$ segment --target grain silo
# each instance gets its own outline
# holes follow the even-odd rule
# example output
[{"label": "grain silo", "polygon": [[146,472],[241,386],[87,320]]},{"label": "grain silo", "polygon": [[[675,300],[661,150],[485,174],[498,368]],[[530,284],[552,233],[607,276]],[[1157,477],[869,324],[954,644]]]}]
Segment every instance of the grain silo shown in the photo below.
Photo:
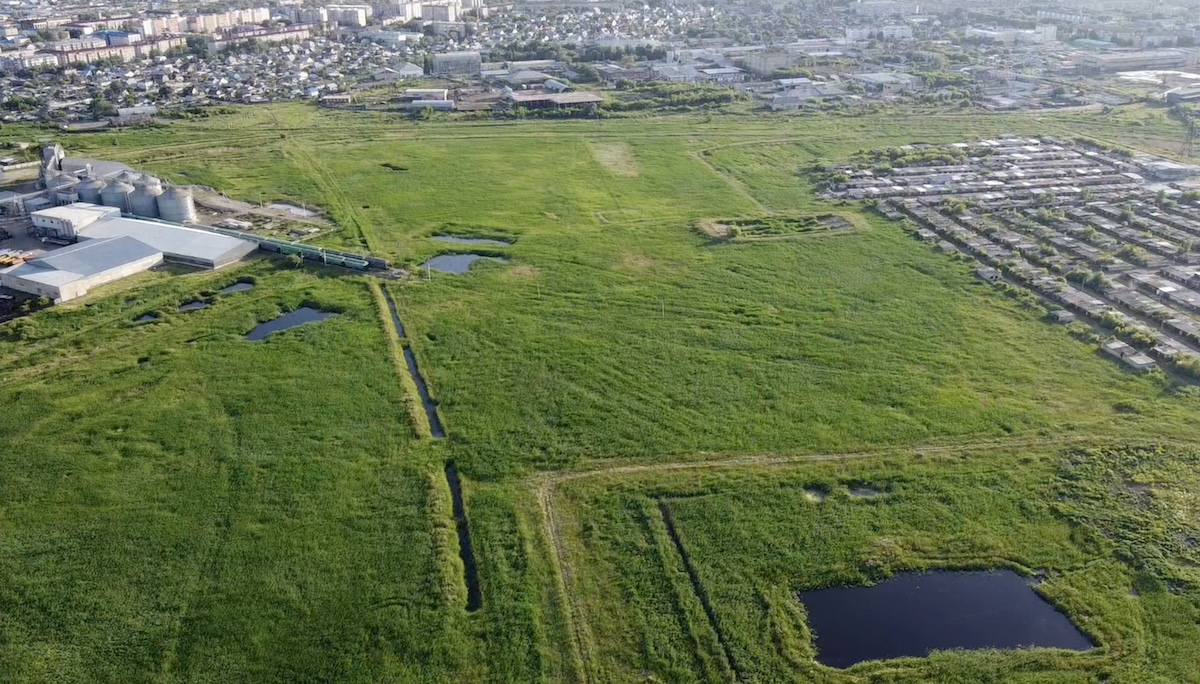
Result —
[{"label": "grain silo", "polygon": [[136,185],[134,191],[130,197],[130,213],[140,217],[155,218],[159,217],[158,199],[163,193],[162,185],[156,178],[146,176]]},{"label": "grain silo", "polygon": [[132,185],[141,180],[142,174],[129,170],[124,170],[117,175],[114,181],[126,183]]},{"label": "grain silo", "polygon": [[101,193],[107,185],[104,181],[93,177],[89,177],[78,185],[76,189],[80,201],[93,204],[101,204]]},{"label": "grain silo", "polygon": [[130,213],[131,209],[130,204],[130,197],[134,191],[134,187],[127,183],[119,181],[114,181],[105,188],[101,193],[101,203],[105,206],[115,207],[120,208],[123,213]]},{"label": "grain silo", "polygon": [[168,188],[157,198],[159,215],[163,220],[179,223],[196,222],[196,213],[192,190],[173,186]]}]

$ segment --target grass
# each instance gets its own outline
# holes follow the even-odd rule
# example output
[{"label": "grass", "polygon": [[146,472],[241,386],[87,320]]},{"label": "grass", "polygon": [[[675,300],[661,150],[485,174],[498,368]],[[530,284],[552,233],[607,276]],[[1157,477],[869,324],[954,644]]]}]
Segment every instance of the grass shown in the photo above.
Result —
[{"label": "grass", "polygon": [[[815,197],[805,170],[874,146],[1012,133],[1085,135],[1161,149],[1179,125],[1143,106],[1106,114],[750,117],[737,115],[550,122],[429,122],[292,105],[249,108],[169,127],[66,137],[68,153],[117,159],[174,181],[207,184],[238,199],[319,205],[342,228],[319,243],[384,256],[409,269],[452,247],[427,239],[435,233],[508,239],[507,264],[480,261],[465,276],[423,272],[388,286],[409,334],[397,340],[377,283],[338,270],[290,270],[263,259],[224,273],[147,273],[0,329],[0,670],[12,681],[728,681],[1092,681],[1189,681],[1199,659],[1186,635],[1196,616],[1194,458],[1186,448],[1129,451],[1128,442],[1198,442],[1196,389],[1128,372],[972,277],[970,266],[935,253],[877,215]],[[839,673],[816,666],[796,588],[874,579],[907,567],[1002,565],[1054,572],[1044,590],[1103,645],[1094,654],[950,654]],[[840,216],[856,229],[826,238],[713,240],[693,230],[699,220],[741,216],[786,233],[793,217]],[[443,467],[452,460],[460,471],[484,604],[469,614]],[[341,315],[251,344],[240,338],[258,322],[307,303]],[[413,349],[449,436],[433,441],[398,352]],[[257,286],[187,315],[175,307],[245,277]],[[886,492],[875,499],[851,499],[844,491],[854,481]],[[832,464],[805,459],[855,451],[874,455]],[[39,132],[5,126],[0,139],[28,139]],[[132,323],[153,310],[159,322]]]},{"label": "grass", "polygon": [[[578,592],[591,633],[600,680],[728,681],[730,668],[741,680],[828,682],[871,681],[1185,681],[1195,677],[1196,645],[1185,633],[1198,612],[1190,547],[1171,545],[1162,525],[1195,532],[1198,519],[1193,508],[1131,506],[1125,494],[1094,482],[1078,487],[1069,473],[1084,464],[1115,477],[1152,454],[1161,462],[1194,461],[1193,449],[1070,448],[1065,455],[1046,449],[929,452],[915,461],[912,457],[700,468],[668,478],[654,468],[631,474],[599,474],[571,479],[557,486],[557,499],[574,578],[568,591]],[[1041,574],[1037,590],[1063,610],[1098,646],[1084,655],[1051,651],[941,653],[930,658],[861,664],[845,672],[817,665],[797,592],[810,588],[877,581],[898,571],[1003,566]],[[1153,498],[1190,499],[1191,479],[1158,481]],[[855,499],[848,489],[866,484],[881,495]],[[672,545],[660,509],[666,509],[680,546]],[[1188,573],[1173,585],[1149,578]],[[1123,515],[1137,515],[1141,528],[1127,526]],[[805,495],[811,490],[827,493],[819,502]],[[685,562],[698,581],[695,588],[688,583]],[[1151,576],[1140,566],[1161,563]],[[711,621],[701,603],[711,605]]]}]

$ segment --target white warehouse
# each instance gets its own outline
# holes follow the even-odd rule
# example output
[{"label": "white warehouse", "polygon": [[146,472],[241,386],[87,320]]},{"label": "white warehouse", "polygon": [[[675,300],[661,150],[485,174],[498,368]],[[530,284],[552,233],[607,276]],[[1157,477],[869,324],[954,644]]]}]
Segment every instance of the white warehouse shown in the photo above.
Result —
[{"label": "white warehouse", "polygon": [[163,253],[133,237],[116,237],[83,241],[0,271],[0,285],[19,291],[47,297],[58,303],[82,296],[94,287],[133,275],[149,269],[163,261]]},{"label": "white warehouse", "polygon": [[119,208],[82,203],[36,211],[31,214],[35,234],[57,242],[75,243],[26,262],[0,271],[0,285],[19,291],[51,298],[57,302],[66,301],[86,294],[91,288],[146,270],[166,260],[201,268],[214,269],[239,261],[258,247],[252,242],[191,227],[122,216]]},{"label": "white warehouse", "polygon": [[249,241],[194,228],[152,220],[124,217],[118,208],[81,203],[32,212],[31,218],[38,235],[54,240],[69,242],[77,240],[130,236],[160,251],[166,260],[203,268],[215,269],[236,262],[255,250],[257,245]]}]

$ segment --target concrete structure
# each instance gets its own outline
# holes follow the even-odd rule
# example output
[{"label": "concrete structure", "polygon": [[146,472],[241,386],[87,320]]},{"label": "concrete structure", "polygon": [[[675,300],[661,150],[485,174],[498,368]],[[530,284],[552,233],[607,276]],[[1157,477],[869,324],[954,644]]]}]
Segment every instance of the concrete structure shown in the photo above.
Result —
[{"label": "concrete structure", "polygon": [[89,240],[72,245],[0,271],[0,285],[22,292],[47,297],[58,303],[80,297],[93,288],[146,270],[162,262],[164,257],[162,252],[134,238],[123,237]]},{"label": "concrete structure", "polygon": [[1182,50],[1150,50],[1144,51],[1130,50],[1132,51],[1109,52],[1085,55],[1078,62],[1080,70],[1090,73],[1165,69],[1172,69],[1196,64],[1196,54]]},{"label": "concrete structure", "polygon": [[369,5],[342,5],[329,5],[325,7],[329,20],[342,26],[357,27],[366,27],[369,19],[373,16],[373,8]]},{"label": "concrete structure", "polygon": [[482,63],[480,52],[462,51],[437,54],[432,55],[432,65],[431,74],[436,77],[453,78],[478,79],[481,75]]},{"label": "concrete structure", "polygon": [[910,74],[887,72],[879,72],[877,73],[863,73],[850,75],[851,79],[862,84],[868,92],[879,93],[886,95],[895,95],[919,90],[923,88],[923,82],[921,78]]},{"label": "concrete structure", "polygon": [[1139,371],[1147,371],[1156,367],[1154,360],[1147,355],[1139,351],[1130,345],[1119,340],[1111,340],[1101,345],[1102,351],[1124,362],[1133,369]]}]

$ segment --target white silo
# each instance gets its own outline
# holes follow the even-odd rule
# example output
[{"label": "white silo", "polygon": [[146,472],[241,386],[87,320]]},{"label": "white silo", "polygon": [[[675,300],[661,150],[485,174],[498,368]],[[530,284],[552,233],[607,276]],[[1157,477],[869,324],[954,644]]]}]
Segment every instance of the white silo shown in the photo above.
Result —
[{"label": "white silo", "polygon": [[126,183],[132,185],[141,180],[142,174],[129,170],[124,170],[117,175],[114,181]]},{"label": "white silo", "polygon": [[134,191],[134,187],[126,182],[114,181],[105,188],[101,193],[101,203],[105,206],[115,207],[120,208],[123,213],[130,213],[131,209],[130,204],[130,197]]},{"label": "white silo", "polygon": [[94,177],[90,177],[75,187],[80,201],[95,204],[101,204],[101,193],[107,185],[104,181]]},{"label": "white silo", "polygon": [[136,185],[134,191],[130,197],[130,213],[140,217],[155,218],[159,217],[158,198],[163,192],[161,184],[158,180],[151,177],[146,177]]},{"label": "white silo", "polygon": [[173,186],[167,188],[158,198],[158,204],[159,216],[165,220],[178,223],[196,222],[196,213],[192,190]]}]

